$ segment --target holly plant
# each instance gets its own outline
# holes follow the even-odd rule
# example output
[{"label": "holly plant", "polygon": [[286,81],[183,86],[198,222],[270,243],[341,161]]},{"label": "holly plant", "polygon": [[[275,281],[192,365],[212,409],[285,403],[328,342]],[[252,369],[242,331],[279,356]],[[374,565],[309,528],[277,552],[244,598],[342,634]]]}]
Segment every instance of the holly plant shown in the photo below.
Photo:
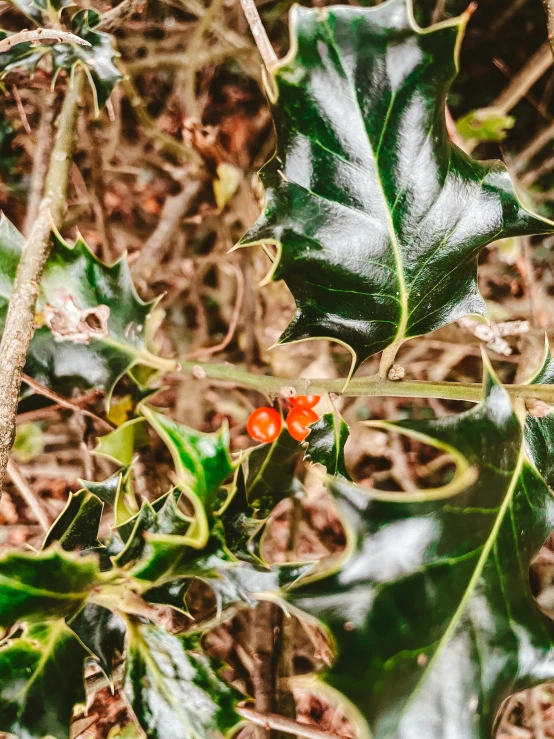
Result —
[{"label": "holly plant", "polygon": [[[554,401],[554,362],[547,344],[542,359],[519,384],[504,388],[485,353],[481,388],[444,390],[446,396],[475,402],[469,410],[430,420],[368,421],[374,431],[404,436],[448,455],[452,468],[436,486],[399,492],[357,484],[344,453],[351,430],[336,408],[339,394],[425,395],[425,385],[388,378],[400,345],[469,315],[487,320],[486,306],[476,284],[481,249],[501,238],[554,233],[554,223],[525,208],[503,163],[473,159],[449,138],[444,111],[469,13],[424,29],[416,25],[410,0],[386,0],[375,7],[293,7],[290,16],[290,51],[282,61],[269,64],[265,78],[277,139],[275,154],[260,172],[265,191],[264,211],[237,246],[262,245],[271,263],[265,282],[284,280],[297,308],[279,343],[323,338],[345,345],[352,355],[351,374],[332,385],[317,381],[291,381],[292,391],[276,379],[224,365],[181,362],[202,384],[213,379],[265,392],[271,402],[252,411],[246,427],[256,445],[237,453],[226,421],[210,434],[175,421],[155,395],[179,361],[159,355],[150,328],[156,304],[139,299],[126,258],[108,266],[96,257],[81,235],[65,240],[56,229],[43,272],[25,373],[36,383],[68,398],[78,388],[102,390],[112,430],[98,437],[93,453],[116,471],[103,479],[83,479],[44,538],[40,552],[6,548],[0,557],[0,731],[25,739],[70,738],[72,718],[101,685],[122,692],[140,734],[153,739],[206,739],[236,733],[247,720],[302,736],[313,736],[304,724],[257,712],[251,706],[253,686],[230,678],[230,668],[214,657],[213,641],[238,616],[272,603],[283,624],[296,623],[330,647],[332,654],[309,683],[310,691],[342,706],[355,735],[383,739],[489,739],[504,701],[512,694],[554,679],[554,624],[536,603],[529,581],[529,565],[554,527],[554,421],[548,401]],[[95,29],[102,21],[95,10],[27,0],[14,3],[37,25],[58,17],[90,44],[17,45],[0,57],[1,70],[35,70],[48,54],[53,77],[83,67],[91,84],[93,111],[103,107],[122,75],[110,34]],[[327,491],[344,529],[345,548],[315,561],[269,561],[266,545],[278,505],[302,506],[309,469]],[[0,326],[4,324],[25,239],[4,215],[0,223]],[[157,493],[137,486],[145,456],[154,449],[163,461],[165,488]],[[364,361],[382,351],[379,374],[363,381],[351,376]],[[130,387],[128,410],[121,418],[110,398],[119,381]],[[524,400],[541,390],[541,413]]]}]

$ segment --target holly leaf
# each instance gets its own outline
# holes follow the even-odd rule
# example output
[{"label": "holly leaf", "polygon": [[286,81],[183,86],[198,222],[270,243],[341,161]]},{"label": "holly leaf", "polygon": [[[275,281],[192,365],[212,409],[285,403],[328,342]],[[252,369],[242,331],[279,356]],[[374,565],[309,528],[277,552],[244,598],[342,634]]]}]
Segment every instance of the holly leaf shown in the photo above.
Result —
[{"label": "holly leaf", "polygon": [[21,638],[11,640],[0,649],[0,731],[10,733],[22,739],[42,739],[46,737],[69,737],[71,720],[74,703],[84,703],[85,697],[83,674],[84,659],[89,655],[81,643],[63,620],[42,624],[30,626]]},{"label": "holly leaf", "polygon": [[87,603],[83,609],[71,620],[71,628],[94,657],[107,678],[111,680],[113,661],[115,656],[124,652],[124,641],[126,630],[125,625],[119,616],[108,609],[93,603]]},{"label": "holly leaf", "polygon": [[237,471],[236,477],[230,490],[224,507],[216,514],[223,527],[225,545],[235,557],[247,559],[258,559],[254,550],[253,541],[264,525],[265,519],[254,518],[254,512],[248,501],[244,469],[242,465]]},{"label": "holly leaf", "polygon": [[230,458],[228,430],[225,424],[217,433],[209,434],[200,432],[176,422],[144,405],[140,407],[142,413],[167,446],[171,454],[175,468],[175,481],[177,486],[189,499],[194,510],[194,524],[187,532],[186,544],[203,547],[207,541],[210,527],[210,520],[218,501],[220,488],[226,478],[233,473],[235,466]]},{"label": "holly leaf", "polygon": [[98,531],[103,510],[103,504],[101,500],[87,490],[82,490],[75,494],[70,493],[67,504],[48,532],[43,543],[43,550],[57,541],[64,550],[69,551],[86,549],[99,546],[98,538]]},{"label": "holly leaf", "polygon": [[79,480],[80,484],[89,492],[114,508],[113,528],[117,529],[124,541],[128,539],[133,529],[135,516],[139,513],[139,508],[134,491],[131,468],[124,468],[108,478],[100,482]]},{"label": "holly leaf", "polygon": [[257,511],[257,517],[263,519],[267,518],[277,503],[301,490],[301,486],[294,476],[295,469],[301,449],[300,444],[291,437],[287,430],[283,430],[277,439],[270,444],[263,444],[252,449],[244,463],[244,482],[248,504]]},{"label": "holly leaf", "polygon": [[344,447],[349,436],[349,427],[337,411],[335,411],[322,415],[315,423],[310,426],[310,432],[306,439],[305,446],[305,456],[314,464],[320,464],[325,467],[329,475],[342,477],[347,480],[351,479],[347,471],[344,456]]},{"label": "holly leaf", "polygon": [[124,547],[113,559],[115,565],[122,567],[137,560],[143,554],[146,544],[144,536],[146,532],[157,530],[157,516],[156,512],[148,501],[144,501],[138,514],[133,520],[133,528],[128,538]]},{"label": "holly leaf", "polygon": [[114,62],[119,55],[113,48],[111,34],[95,30],[102,17],[97,11],[90,9],[81,9],[72,16],[70,23],[70,31],[89,42],[90,47],[84,47],[78,44],[56,44],[52,50],[53,63],[56,70],[64,69],[72,71],[77,64],[83,67],[89,79],[93,93],[96,115],[103,108],[116,84],[124,77]]},{"label": "holly leaf", "polygon": [[119,488],[120,488],[123,473],[121,470],[103,481],[88,481],[83,479],[79,479],[78,482],[92,494],[96,496],[101,500],[110,505],[115,505],[116,500]]},{"label": "holly leaf", "polygon": [[368,357],[389,347],[389,360],[404,340],[433,331],[468,314],[486,316],[486,308],[477,286],[477,258],[482,247],[501,237],[554,231],[554,224],[528,212],[520,203],[503,163],[475,161],[450,142],[445,125],[445,99],[457,69],[457,55],[468,14],[422,30],[415,24],[411,0],[389,0],[374,7],[291,8],[291,53],[273,67],[269,92],[277,136],[277,153],[260,173],[267,194],[264,214],[238,245],[273,244],[277,249],[267,280],[283,278],[295,298],[297,311],[279,343],[324,337],[347,346],[353,355],[353,370]]},{"label": "holly leaf", "polygon": [[[139,363],[163,371],[174,368],[175,362],[161,358],[148,351],[144,335],[147,318],[154,304],[141,301],[135,290],[126,258],[109,267],[97,259],[80,236],[72,247],[55,234],[56,242],[46,264],[39,296],[37,322],[43,324],[35,333],[29,350],[25,371],[39,382],[69,396],[75,386],[105,388],[107,406],[114,386],[121,376]],[[19,257],[26,240],[5,216],[0,215],[0,329],[2,331]]]},{"label": "holly leaf", "polygon": [[449,732],[458,739],[483,739],[490,736],[497,712],[506,696],[554,677],[554,625],[539,609],[531,591],[528,575],[530,562],[554,526],[554,498],[536,470],[529,464],[524,450],[522,429],[507,395],[488,369],[485,378],[485,398],[481,404],[467,413],[433,421],[380,424],[450,451],[458,466],[458,480],[439,490],[403,494],[364,489],[337,478],[330,484],[345,520],[349,544],[348,553],[330,573],[320,574],[291,592],[290,601],[298,608],[321,620],[334,636],[338,655],[325,680],[351,701],[368,724],[375,739],[402,739],[424,735],[426,739],[443,739]]},{"label": "holly leaf", "polygon": [[10,550],[0,557],[0,626],[7,627],[20,620],[33,622],[70,616],[80,609],[92,588],[97,584],[99,571],[96,560],[91,557],[75,558],[53,548],[39,553],[29,553]]},{"label": "holly leaf", "polygon": [[201,432],[174,421],[143,404],[141,412],[166,444],[171,454],[175,467],[176,479],[179,486],[190,489],[206,504],[211,503],[211,498],[227,477],[233,473],[235,466],[230,457],[228,428],[224,424],[218,432],[210,434]]},{"label": "holly leaf", "polygon": [[178,579],[149,589],[143,595],[144,600],[150,603],[168,606],[177,611],[185,615],[189,616],[189,612],[185,600],[186,595],[192,583],[192,579]]},{"label": "holly leaf", "polygon": [[204,739],[225,735],[238,725],[240,719],[234,710],[237,703],[243,696],[220,679],[206,655],[187,650],[187,643],[183,638],[169,634],[165,630],[151,624],[133,623],[129,627],[129,640],[124,681],[124,691],[135,714],[148,739]]},{"label": "holly leaf", "polygon": [[98,443],[93,453],[104,457],[126,468],[130,466],[133,461],[136,450],[149,444],[149,440],[145,418],[133,418],[107,434],[98,438]]}]

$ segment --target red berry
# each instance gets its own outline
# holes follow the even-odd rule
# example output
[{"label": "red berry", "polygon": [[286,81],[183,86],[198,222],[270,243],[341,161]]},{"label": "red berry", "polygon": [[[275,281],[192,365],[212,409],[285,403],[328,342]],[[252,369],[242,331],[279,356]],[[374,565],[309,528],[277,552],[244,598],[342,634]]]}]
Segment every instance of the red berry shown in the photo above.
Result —
[{"label": "red berry", "polygon": [[299,408],[310,409],[314,407],[319,403],[320,399],[319,395],[301,395],[290,398],[291,403],[294,407]]},{"label": "red berry", "polygon": [[275,440],[279,436],[282,426],[282,419],[278,411],[273,408],[267,407],[260,407],[253,411],[248,418],[246,426],[248,434],[255,440],[264,443],[269,443]]},{"label": "red berry", "polygon": [[310,431],[309,425],[317,421],[319,417],[315,411],[310,408],[294,407],[287,416],[287,428],[291,436],[298,441],[303,441],[308,435]]}]

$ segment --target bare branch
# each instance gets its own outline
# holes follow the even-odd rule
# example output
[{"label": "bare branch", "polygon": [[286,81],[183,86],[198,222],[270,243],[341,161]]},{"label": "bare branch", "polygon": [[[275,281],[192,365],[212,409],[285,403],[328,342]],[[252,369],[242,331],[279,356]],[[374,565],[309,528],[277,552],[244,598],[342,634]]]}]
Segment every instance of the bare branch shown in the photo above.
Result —
[{"label": "bare branch", "polygon": [[546,13],[547,19],[547,28],[548,38],[554,55],[554,0],[542,0],[544,8]]},{"label": "bare branch", "polygon": [[135,13],[140,11],[145,0],[123,0],[116,7],[104,13],[100,22],[97,26],[95,30],[111,33],[115,31],[121,24]]},{"label": "bare branch", "polygon": [[266,729],[272,729],[310,739],[343,739],[340,735],[332,734],[321,730],[314,726],[306,724],[271,713],[261,713],[252,708],[238,706],[237,713],[248,720]]},{"label": "bare branch", "polygon": [[278,58],[270,42],[260,17],[254,0],[240,0],[242,8],[263,61],[269,72],[277,64]]},{"label": "bare branch", "polygon": [[79,70],[67,91],[58,122],[58,128],[51,156],[44,197],[36,220],[21,255],[6,318],[4,330],[0,344],[0,492],[3,487],[9,451],[13,443],[15,431],[15,424],[20,386],[28,349],[34,332],[35,311],[43,269],[51,248],[51,235],[52,225],[59,226],[66,206],[65,196],[74,143],[74,131],[77,118],[79,97],[83,86],[84,74]]},{"label": "bare branch", "polygon": [[87,416],[96,421],[109,431],[112,431],[115,427],[113,424],[90,411],[72,402],[60,395],[45,387],[27,375],[23,374],[21,379],[33,389],[36,393],[54,401],[57,405]]},{"label": "bare branch", "polygon": [[54,40],[60,43],[74,43],[88,47],[92,45],[87,41],[74,34],[57,29],[52,29],[38,28],[40,29],[29,31],[22,31],[6,37],[0,41],[0,53],[8,52],[14,46],[21,43],[30,42],[36,42],[46,40]]},{"label": "bare branch", "polygon": [[185,183],[181,191],[175,195],[171,195],[167,197],[161,212],[160,219],[157,226],[142,247],[138,258],[134,265],[136,273],[147,282],[151,277],[153,272],[159,264],[169,244],[171,238],[187,213],[203,184],[200,179],[192,179]]},{"label": "bare branch", "polygon": [[521,100],[553,64],[552,53],[549,44],[545,42],[513,78],[507,86],[497,98],[493,101],[489,107],[494,109],[505,115]]},{"label": "bare branch", "polygon": [[38,216],[44,185],[48,171],[49,158],[54,139],[54,123],[56,107],[56,91],[50,91],[45,98],[38,129],[32,168],[27,206],[23,231],[25,236],[29,235]]},{"label": "bare branch", "polygon": [[46,533],[50,528],[50,522],[44,511],[36,494],[23,474],[13,459],[9,459],[7,466],[7,472],[13,484],[31,511],[37,521]]}]

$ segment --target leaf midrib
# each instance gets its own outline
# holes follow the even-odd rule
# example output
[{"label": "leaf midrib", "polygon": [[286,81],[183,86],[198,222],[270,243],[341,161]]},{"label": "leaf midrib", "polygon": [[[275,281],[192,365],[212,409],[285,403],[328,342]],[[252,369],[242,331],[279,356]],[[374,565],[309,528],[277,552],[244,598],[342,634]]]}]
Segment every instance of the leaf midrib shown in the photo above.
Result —
[{"label": "leaf midrib", "polygon": [[6,585],[10,588],[14,590],[27,592],[30,595],[32,595],[61,600],[67,599],[78,600],[84,599],[88,594],[88,590],[79,592],[69,593],[63,593],[47,590],[24,584],[17,580],[0,574],[0,582]]},{"label": "leaf midrib", "polygon": [[163,674],[152,654],[148,644],[141,633],[138,637],[139,643],[138,648],[146,664],[150,666],[150,670],[154,673],[156,683],[168,704],[173,710],[176,715],[180,717],[182,725],[188,729],[192,729],[192,723],[187,719],[187,714],[182,711],[180,704],[174,701],[172,693],[168,688],[163,678]]},{"label": "leaf midrib", "polygon": [[[67,628],[64,621],[60,620],[56,627],[52,626],[47,640],[44,644],[44,648],[43,653],[37,663],[32,675],[19,692],[13,698],[19,698],[29,693],[30,689],[38,678],[49,659],[54,653],[57,639],[63,631]],[[20,711],[18,711],[18,720],[20,717]]]},{"label": "leaf midrib", "polygon": [[[396,274],[400,293],[401,315],[396,334],[392,341],[393,344],[401,341],[405,334],[408,318],[408,293],[404,273],[404,266],[402,254],[398,240],[380,172],[378,155],[374,149],[368,134],[356,91],[342,61],[342,57],[327,16],[324,23],[328,33],[330,42],[335,52],[345,79],[350,89],[353,102],[357,109],[370,152],[375,164],[375,178],[381,194],[387,221],[387,227],[396,265]],[[381,143],[385,134],[386,126],[395,97],[391,92],[391,100],[381,134]]]},{"label": "leaf midrib", "polygon": [[446,630],[438,643],[437,649],[427,664],[410,696],[399,715],[399,723],[409,707],[413,702],[424,684],[428,675],[433,668],[435,663],[440,656],[443,648],[449,643],[459,624],[476,587],[495,544],[505,516],[511,505],[525,460],[525,454],[522,446],[504,501],[498,511],[494,524],[484,546],[476,566],[458,606],[451,619]]}]

